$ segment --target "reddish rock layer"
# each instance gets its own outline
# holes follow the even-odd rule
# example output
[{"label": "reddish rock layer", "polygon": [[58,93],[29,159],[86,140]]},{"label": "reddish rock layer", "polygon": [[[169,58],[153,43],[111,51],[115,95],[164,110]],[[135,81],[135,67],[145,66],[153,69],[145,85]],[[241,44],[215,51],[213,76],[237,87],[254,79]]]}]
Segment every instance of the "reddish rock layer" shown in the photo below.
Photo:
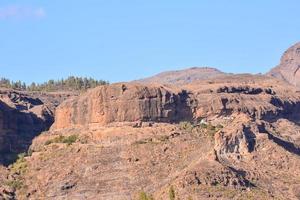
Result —
[{"label": "reddish rock layer", "polygon": [[61,104],[57,110],[56,115],[56,119],[53,128],[56,129],[64,128],[76,125],[101,124],[101,125],[113,122],[125,122],[148,121],[171,122],[175,122],[192,119],[195,105],[193,100],[186,91],[182,90],[178,92],[173,92],[163,87],[147,86],[136,84],[131,84],[125,83],[123,84],[115,84],[108,86],[101,86],[95,89],[90,90],[85,94],[79,97],[73,98]]}]

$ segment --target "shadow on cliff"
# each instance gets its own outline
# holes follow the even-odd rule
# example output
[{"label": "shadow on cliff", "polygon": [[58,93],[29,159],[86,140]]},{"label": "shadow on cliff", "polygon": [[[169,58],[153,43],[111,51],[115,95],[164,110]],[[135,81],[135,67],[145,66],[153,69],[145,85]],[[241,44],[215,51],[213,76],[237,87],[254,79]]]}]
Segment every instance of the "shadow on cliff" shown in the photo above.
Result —
[{"label": "shadow on cliff", "polygon": [[175,122],[186,121],[192,121],[194,117],[194,110],[196,107],[196,101],[186,90],[182,90],[178,95],[176,102],[175,116],[174,119]]},{"label": "shadow on cliff", "polygon": [[276,136],[271,133],[265,128],[264,124],[258,126],[260,132],[268,135],[268,139],[272,140],[275,143],[283,148],[287,151],[294,154],[299,155],[300,155],[300,147],[299,147],[293,143],[288,141],[286,141],[281,138]]},{"label": "shadow on cliff", "polygon": [[300,126],[300,101],[292,102],[294,101],[282,101],[280,98],[276,97],[272,97],[271,101],[270,102],[272,105],[278,108],[277,112],[271,112],[273,111],[267,112],[262,116],[262,119],[270,123],[276,122],[278,120],[283,118],[288,120]]},{"label": "shadow on cliff", "polygon": [[284,140],[282,140],[282,139],[271,134],[268,134],[268,138],[273,141],[278,145],[282,147],[286,150],[290,152],[291,153],[298,155],[300,155],[300,148],[298,147],[294,144],[290,142],[288,142]]},{"label": "shadow on cliff", "polygon": [[52,116],[46,116],[46,118],[40,118],[35,114],[31,112],[23,112],[17,109],[12,108],[5,103],[0,101],[0,164],[7,166],[12,163],[18,158],[18,154],[23,153],[27,153],[33,139],[42,132],[48,130],[54,121]]}]

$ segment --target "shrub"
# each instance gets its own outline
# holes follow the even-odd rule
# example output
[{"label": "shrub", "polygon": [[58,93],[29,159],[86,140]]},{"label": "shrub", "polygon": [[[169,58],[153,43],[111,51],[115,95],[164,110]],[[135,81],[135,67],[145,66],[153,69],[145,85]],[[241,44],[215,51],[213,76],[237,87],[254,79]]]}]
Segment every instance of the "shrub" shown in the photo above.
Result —
[{"label": "shrub", "polygon": [[210,137],[214,137],[215,133],[217,132],[216,127],[211,124],[208,124],[207,127],[207,133]]},{"label": "shrub", "polygon": [[150,195],[146,195],[148,194],[143,191],[141,191],[139,195],[139,200],[154,200],[154,198]]},{"label": "shrub", "polygon": [[24,153],[22,153],[18,155],[18,160],[17,158],[16,162],[11,165],[10,166],[11,171],[14,173],[23,174],[25,171],[26,173],[27,167],[27,163],[25,158],[26,154]]},{"label": "shrub", "polygon": [[192,123],[191,122],[183,121],[184,122],[180,122],[179,125],[181,129],[187,131],[188,132],[192,132],[192,131],[194,127]]},{"label": "shrub", "polygon": [[67,143],[65,144],[70,145],[76,142],[78,138],[78,136],[77,135],[63,136],[61,135],[53,139],[49,140],[45,142],[45,145],[48,145],[54,143]]},{"label": "shrub", "polygon": [[200,127],[204,129],[208,128],[208,125],[206,123],[202,123],[201,125],[200,123]]},{"label": "shrub", "polygon": [[15,190],[21,189],[23,185],[23,182],[21,180],[15,179],[17,180],[11,180],[7,182],[6,181],[6,185],[14,189]]},{"label": "shrub", "polygon": [[70,136],[69,136],[63,139],[62,143],[66,143],[66,144],[70,145],[76,142],[78,138],[78,136],[76,135],[72,135]]},{"label": "shrub", "polygon": [[216,129],[216,127],[209,123],[207,126],[207,129],[211,131],[215,131]]},{"label": "shrub", "polygon": [[175,200],[175,191],[172,185],[169,190],[169,199],[171,200]]}]

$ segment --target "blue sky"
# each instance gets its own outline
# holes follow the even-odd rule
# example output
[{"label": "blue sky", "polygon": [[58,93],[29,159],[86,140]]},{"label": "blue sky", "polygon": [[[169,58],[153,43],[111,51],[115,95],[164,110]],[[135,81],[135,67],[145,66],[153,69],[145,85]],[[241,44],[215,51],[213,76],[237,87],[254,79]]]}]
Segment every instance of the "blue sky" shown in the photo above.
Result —
[{"label": "blue sky", "polygon": [[299,0],[203,0],[57,0],[43,1],[39,0],[0,0],[0,75],[16,80],[41,82],[48,79],[57,79],[71,75],[88,76],[113,82],[132,80],[152,75],[163,71],[180,69],[195,66],[208,66],[215,67],[223,71],[236,73],[249,72],[253,73],[266,72],[272,67],[278,64],[281,54],[291,45],[299,41],[300,33]]}]

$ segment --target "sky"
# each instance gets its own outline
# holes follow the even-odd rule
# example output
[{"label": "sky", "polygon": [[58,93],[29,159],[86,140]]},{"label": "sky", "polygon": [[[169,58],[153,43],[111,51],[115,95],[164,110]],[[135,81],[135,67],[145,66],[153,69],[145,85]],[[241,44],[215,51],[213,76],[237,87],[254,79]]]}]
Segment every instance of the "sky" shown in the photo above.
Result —
[{"label": "sky", "polygon": [[150,76],[163,71],[182,69],[197,66],[206,66],[215,67],[225,72],[240,73],[264,73],[278,64],[282,54],[287,48],[300,40],[300,33],[299,0],[192,0],[72,0],[0,0],[0,76],[27,82],[41,82],[51,79],[60,79],[71,75],[84,76],[107,80],[111,82],[128,81]]}]

